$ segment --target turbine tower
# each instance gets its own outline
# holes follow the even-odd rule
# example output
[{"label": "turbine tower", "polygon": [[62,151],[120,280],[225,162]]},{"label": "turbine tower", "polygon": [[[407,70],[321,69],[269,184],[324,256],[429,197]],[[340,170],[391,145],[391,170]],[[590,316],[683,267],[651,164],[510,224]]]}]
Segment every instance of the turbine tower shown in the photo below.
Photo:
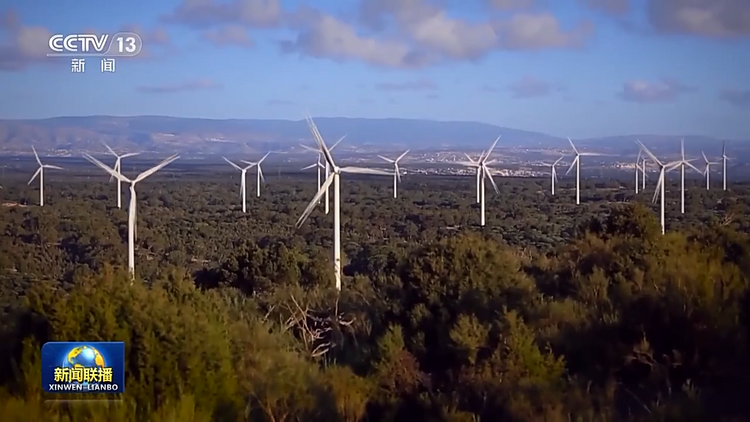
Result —
[{"label": "turbine tower", "polygon": [[575,165],[576,171],[576,205],[580,204],[580,159],[581,155],[575,146],[570,138],[567,138],[575,153],[575,157],[571,165],[566,173],[567,176],[570,172]]},{"label": "turbine tower", "polygon": [[131,277],[134,280],[135,273],[134,243],[136,212],[136,196],[135,185],[180,157],[176,154],[166,159],[157,165],[139,174],[136,178],[132,180],[119,173],[88,154],[84,154],[84,158],[88,160],[122,182],[129,183],[130,199],[128,209],[128,266]]},{"label": "turbine tower", "polygon": [[477,169],[477,187],[479,195],[480,211],[481,217],[480,224],[483,228],[485,225],[485,217],[486,213],[485,202],[485,179],[488,178],[493,186],[497,194],[499,190],[492,177],[490,170],[486,165],[493,163],[494,161],[487,162],[489,156],[494,149],[500,138],[499,135],[487,151],[482,153],[477,161],[472,160],[467,154],[465,154],[469,161],[467,162],[458,162],[457,164],[469,167],[473,167]]},{"label": "turbine tower", "polygon": [[394,165],[394,170],[393,191],[393,197],[397,199],[397,184],[401,179],[400,172],[398,164],[400,160],[406,156],[410,150],[407,150],[394,160],[388,158],[381,155],[378,155],[380,158]]},{"label": "turbine tower", "polygon": [[730,160],[729,159],[726,155],[726,143],[723,143],[722,150],[723,175],[723,190],[726,191],[727,189],[727,160]]},{"label": "turbine tower", "polygon": [[[103,141],[100,142],[107,148],[108,152],[116,158],[115,164],[113,168],[115,172],[121,174],[121,159],[139,155],[141,153],[126,153],[122,155],[119,155]],[[121,180],[117,178],[117,205],[118,209],[121,208]],[[110,176],[110,182],[115,178],[112,176]]]},{"label": "turbine tower", "polygon": [[32,144],[32,149],[34,153],[36,160],[39,165],[39,167],[27,184],[30,185],[38,175],[40,182],[40,206],[44,206],[44,175],[43,171],[45,168],[50,169],[55,169],[62,170],[62,168],[57,166],[51,165],[42,164],[42,163],[33,145]]},{"label": "turbine tower", "polygon": [[659,167],[659,175],[657,184],[653,198],[651,203],[655,203],[660,196],[661,201],[660,206],[660,221],[662,234],[665,234],[665,173],[680,165],[681,161],[672,162],[664,164],[660,161],[638,140],[637,142],[642,149]]},{"label": "turbine tower", "polygon": [[551,193],[554,197],[555,193],[555,188],[557,180],[556,166],[565,156],[563,155],[557,159],[554,163],[548,163],[544,162],[541,164],[546,165],[551,167]]},{"label": "turbine tower", "polygon": [[340,184],[340,175],[343,173],[380,175],[390,176],[392,174],[386,171],[366,168],[348,166],[346,167],[338,167],[335,163],[330,152],[311,117],[308,115],[306,118],[311,131],[328,166],[331,171],[327,176],[325,181],[295,224],[298,229],[301,226],[313,210],[319,201],[328,190],[333,183],[333,207],[334,221],[333,225],[334,235],[334,249],[333,256],[335,285],[337,290],[341,290],[341,240],[340,205],[341,201]]},{"label": "turbine tower", "polygon": [[720,164],[719,162],[710,162],[706,156],[704,152],[702,152],[702,154],[704,161],[705,165],[705,169],[703,173],[705,175],[706,181],[706,191],[710,190],[710,166]]},{"label": "turbine tower", "polygon": [[635,164],[635,194],[637,195],[639,191],[639,179],[640,163],[642,154],[642,150],[640,148],[638,154]]},{"label": "turbine tower", "polygon": [[645,190],[646,184],[647,173],[646,172],[647,158],[643,156],[642,160],[641,169],[642,173],[641,182],[641,190]]},{"label": "turbine tower", "polygon": [[690,161],[695,161],[694,159],[688,160],[685,159],[684,144],[684,138],[681,141],[681,159],[677,162],[679,163],[678,167],[680,168],[681,172],[681,214],[684,214],[685,206],[685,165],[689,166],[697,172],[702,174],[702,172],[695,167]]},{"label": "turbine tower", "polygon": [[261,180],[265,182],[261,167],[261,163],[269,156],[271,152],[267,152],[258,162],[252,162],[241,160],[241,162],[249,165],[248,169],[254,167],[252,166],[257,166],[256,179],[256,196],[260,198],[261,184]]},{"label": "turbine tower", "polygon": [[[300,145],[310,151],[318,153],[318,161],[319,163],[323,154],[319,148],[314,148],[301,144]],[[330,205],[329,196],[329,191],[327,190],[325,194],[325,214],[329,214],[329,203]],[[324,160],[325,177],[328,178],[330,174],[330,171],[328,162]],[[329,151],[331,151],[348,135],[344,135],[336,142],[330,147],[329,146]],[[307,168],[311,168],[309,165]]]},{"label": "turbine tower", "polygon": [[240,186],[241,192],[242,208],[242,212],[246,214],[246,190],[247,192],[246,183],[246,176],[247,170],[251,169],[255,164],[251,164],[243,168],[234,163],[225,157],[222,156],[223,159],[236,169],[241,171],[241,181]]}]

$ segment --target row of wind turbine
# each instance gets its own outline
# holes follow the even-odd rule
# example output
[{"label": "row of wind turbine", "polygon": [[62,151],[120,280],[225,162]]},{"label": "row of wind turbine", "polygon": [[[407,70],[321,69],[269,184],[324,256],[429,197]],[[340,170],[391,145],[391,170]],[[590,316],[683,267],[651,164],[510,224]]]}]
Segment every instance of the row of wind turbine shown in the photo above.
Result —
[{"label": "row of wind turbine", "polygon": [[260,198],[261,186],[261,182],[265,183],[265,179],[262,171],[261,164],[270,154],[268,151],[258,162],[252,162],[243,160],[239,160],[247,166],[242,167],[223,156],[221,157],[233,167],[241,172],[240,193],[242,204],[242,212],[246,214],[246,206],[247,202],[246,197],[247,186],[246,181],[247,171],[256,166],[256,196]]}]

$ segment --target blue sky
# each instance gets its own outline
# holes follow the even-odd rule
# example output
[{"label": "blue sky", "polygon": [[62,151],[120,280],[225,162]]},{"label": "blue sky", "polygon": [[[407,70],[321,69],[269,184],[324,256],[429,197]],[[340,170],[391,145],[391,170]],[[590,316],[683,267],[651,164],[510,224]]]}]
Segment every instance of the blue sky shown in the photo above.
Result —
[{"label": "blue sky", "polygon": [[[644,133],[705,135],[750,140],[750,3],[746,0],[352,0],[346,1],[210,0],[103,2],[5,0],[0,8],[0,93],[0,118],[36,118],[69,115],[161,115],[215,118],[269,118],[300,119],[306,109],[316,116],[426,118],[440,120],[470,120],[576,138]],[[113,34],[120,30],[134,30],[145,42],[139,57],[117,59],[115,73],[100,73],[98,58],[89,59],[85,74],[70,73],[70,58],[47,58],[50,35],[90,32]]]}]

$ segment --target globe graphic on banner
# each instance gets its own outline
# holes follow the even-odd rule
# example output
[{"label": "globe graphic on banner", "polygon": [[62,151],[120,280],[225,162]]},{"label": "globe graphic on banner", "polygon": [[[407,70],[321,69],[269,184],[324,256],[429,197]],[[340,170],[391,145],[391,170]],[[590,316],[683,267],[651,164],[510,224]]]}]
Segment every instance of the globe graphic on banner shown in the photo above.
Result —
[{"label": "globe graphic on banner", "polygon": [[[80,346],[72,349],[65,358],[62,366],[68,368],[97,368],[101,369],[105,367],[105,361],[101,353],[96,349],[90,346]],[[87,384],[85,381],[83,384]]]}]

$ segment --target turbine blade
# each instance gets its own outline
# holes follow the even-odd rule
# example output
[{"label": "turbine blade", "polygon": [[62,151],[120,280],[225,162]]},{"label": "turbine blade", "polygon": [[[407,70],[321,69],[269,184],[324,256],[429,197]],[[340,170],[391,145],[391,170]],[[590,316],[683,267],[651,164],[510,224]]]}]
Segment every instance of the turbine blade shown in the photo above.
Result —
[{"label": "turbine blade", "polygon": [[42,167],[39,167],[35,173],[33,175],[27,184],[28,185],[30,185],[32,183],[42,170]]},{"label": "turbine blade", "polygon": [[562,155],[554,162],[553,166],[556,166],[565,156],[566,155]]},{"label": "turbine blade", "polygon": [[570,138],[569,137],[567,138],[574,151],[577,153],[575,154],[579,154],[579,152]]},{"label": "turbine blade", "polygon": [[568,175],[572,170],[578,162],[579,158],[579,156],[576,156],[572,162],[569,168],[566,172],[566,175]]},{"label": "turbine blade", "polygon": [[657,199],[659,198],[661,185],[663,183],[664,179],[664,173],[662,172],[659,177],[658,180],[654,194],[652,198],[652,203],[656,203]]},{"label": "turbine blade", "polygon": [[649,149],[642,143],[638,140],[637,142],[645,153],[649,156],[650,160],[651,159],[660,166],[662,166],[663,165]]},{"label": "turbine blade", "polygon": [[701,153],[703,158],[704,158],[705,163],[708,164],[709,162],[709,161],[706,156],[704,152],[702,151]]},{"label": "turbine blade", "polygon": [[[308,116],[308,123],[312,132],[318,143],[320,150],[323,154],[327,163],[329,164],[331,168],[335,168],[336,166],[334,161],[331,155],[330,150],[326,145],[315,124],[312,117]],[[336,143],[337,144],[343,140],[343,137]]]},{"label": "turbine blade", "polygon": [[498,136],[491,146],[487,151],[486,155],[484,157],[485,162],[489,156],[494,149],[498,142],[499,142],[500,136]]},{"label": "turbine blade", "polygon": [[702,173],[698,168],[691,163],[689,162],[685,162],[686,165],[694,170],[699,173]]},{"label": "turbine blade", "polygon": [[483,165],[483,174],[488,178],[492,185],[497,195],[498,193],[499,195],[499,190],[493,178],[489,169],[486,165]]},{"label": "turbine blade", "polygon": [[462,166],[475,168],[478,166],[477,162],[471,161],[472,162],[457,161],[453,163]]},{"label": "turbine blade", "polygon": [[[343,136],[329,148],[328,148],[330,152],[332,150],[337,146],[345,139],[347,135],[345,135]],[[316,129],[317,131],[317,126]]]},{"label": "turbine blade", "polygon": [[297,221],[295,225],[298,229],[303,224],[325,193],[333,182],[334,178],[336,177],[336,173],[331,173],[326,179],[311,201],[301,215]]},{"label": "turbine blade", "polygon": [[378,157],[390,163],[395,163],[396,161],[389,158],[387,158],[381,155],[378,155]]},{"label": "turbine blade", "polygon": [[169,164],[180,157],[176,154],[169,157],[150,169],[143,172],[137,176],[138,177],[132,182],[136,183],[141,181],[148,177]]},{"label": "turbine blade", "polygon": [[247,169],[251,168],[256,165],[259,163],[257,163],[243,160],[239,160],[243,163],[248,165]]},{"label": "turbine blade", "polygon": [[668,172],[678,168],[685,162],[681,161],[675,161],[665,164],[664,165],[665,171]]},{"label": "turbine blade", "polygon": [[397,179],[397,180],[400,184],[401,178],[400,170],[398,166],[398,162],[395,162],[394,165],[394,169]]},{"label": "turbine blade", "polygon": [[[121,168],[120,170],[121,165],[121,161],[120,157],[118,157],[115,162],[115,164],[113,168],[114,171],[118,173],[121,173]],[[111,183],[114,179],[114,178],[111,174],[110,177],[109,182]]]},{"label": "turbine blade", "polygon": [[128,153],[124,154],[118,158],[124,158],[136,156],[141,154],[138,152],[134,152],[136,153]]},{"label": "turbine blade", "polygon": [[307,150],[318,153],[320,153],[320,150],[303,144],[300,144],[300,146]]},{"label": "turbine blade", "polygon": [[319,163],[314,163],[314,164],[307,166],[301,169],[301,171],[307,170],[318,167],[319,165]]},{"label": "turbine blade", "polygon": [[726,152],[725,146],[726,148],[726,142],[723,142],[722,147],[722,156],[724,157],[726,156],[725,152]]},{"label": "turbine blade", "polygon": [[223,156],[222,157],[223,159],[233,167],[236,169],[241,170],[243,169],[238,165],[234,163],[227,158]]},{"label": "turbine blade", "polygon": [[349,167],[343,167],[338,170],[343,173],[366,174],[379,175],[392,176],[394,173],[378,169],[363,168],[361,167],[347,166]]},{"label": "turbine blade", "polygon": [[259,164],[257,167],[258,175],[259,175],[262,182],[265,183],[265,181],[263,173],[261,168]]},{"label": "turbine blade", "polygon": [[103,144],[110,154],[116,157],[119,157],[111,147],[109,147],[109,145],[103,141],[99,141]]},{"label": "turbine blade", "polygon": [[477,163],[466,153],[464,153],[464,154],[471,163]]},{"label": "turbine blade", "polygon": [[636,161],[636,166],[638,166],[641,160],[642,154],[643,153],[642,149],[639,149],[638,154]]},{"label": "turbine blade", "polygon": [[407,150],[398,157],[395,161],[397,162],[404,158],[410,151],[408,148]]},{"label": "turbine blade", "polygon": [[41,166],[42,166],[42,164],[38,155],[36,151],[34,146],[32,144],[32,149],[36,159],[37,163]]},{"label": "turbine blade", "polygon": [[260,165],[260,163],[261,163],[269,156],[271,152],[267,152],[258,162],[258,165]]},{"label": "turbine blade", "polygon": [[682,160],[685,160],[684,143],[684,138],[682,138],[681,141],[681,156]]},{"label": "turbine blade", "polygon": [[84,158],[91,162],[95,165],[106,171],[108,173],[115,178],[119,180],[127,183],[131,183],[131,180],[117,172],[92,156],[88,154],[83,154]]},{"label": "turbine blade", "polygon": [[46,165],[46,164],[42,166],[42,167],[50,169],[56,169],[63,170],[63,168],[58,166],[50,165]]}]

